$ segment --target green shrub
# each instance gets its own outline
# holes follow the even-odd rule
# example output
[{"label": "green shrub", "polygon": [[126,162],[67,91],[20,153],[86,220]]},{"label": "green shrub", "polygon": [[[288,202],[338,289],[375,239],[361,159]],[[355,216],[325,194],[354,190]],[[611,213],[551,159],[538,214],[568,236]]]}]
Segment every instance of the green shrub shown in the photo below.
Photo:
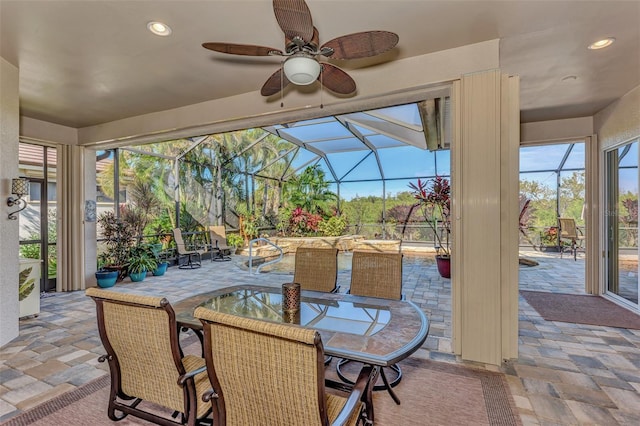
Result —
[{"label": "green shrub", "polygon": [[227,244],[236,248],[241,247],[242,247],[244,243],[244,239],[238,234],[232,233],[234,234],[231,234],[227,235]]},{"label": "green shrub", "polygon": [[328,219],[322,221],[318,224],[318,228],[321,233],[325,236],[338,236],[343,235],[347,225],[346,221],[343,217],[339,216],[333,216]]},{"label": "green shrub", "polygon": [[[36,243],[37,244],[30,244],[20,245],[19,249],[20,255],[23,258],[36,259],[40,259],[40,244]],[[38,239],[41,237],[37,234],[33,234],[28,238],[33,239]]]}]

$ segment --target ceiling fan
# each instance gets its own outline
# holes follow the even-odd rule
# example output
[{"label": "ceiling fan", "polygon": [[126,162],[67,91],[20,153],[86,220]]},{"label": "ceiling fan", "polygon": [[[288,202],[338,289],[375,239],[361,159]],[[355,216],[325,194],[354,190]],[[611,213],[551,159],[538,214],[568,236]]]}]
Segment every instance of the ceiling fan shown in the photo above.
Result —
[{"label": "ceiling fan", "polygon": [[304,0],[273,0],[273,7],[276,19],[285,36],[285,51],[269,47],[219,42],[209,42],[201,44],[205,48],[222,53],[252,56],[279,56],[286,57],[283,66],[270,76],[261,88],[261,95],[270,96],[279,92],[290,83],[297,85],[308,85],[317,80],[329,90],[337,94],[348,95],[356,91],[356,83],[347,73],[336,66],[327,62],[320,62],[319,57],[343,60],[371,57],[385,52],[395,47],[399,39],[397,34],[386,31],[367,31],[350,34],[335,38],[320,46],[318,30],[314,27],[310,11]]}]

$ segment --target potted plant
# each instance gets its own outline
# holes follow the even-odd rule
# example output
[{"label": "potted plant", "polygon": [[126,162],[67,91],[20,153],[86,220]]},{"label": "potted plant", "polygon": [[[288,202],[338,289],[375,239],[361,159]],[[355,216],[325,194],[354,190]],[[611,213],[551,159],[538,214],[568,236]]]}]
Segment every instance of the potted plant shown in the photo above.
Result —
[{"label": "potted plant", "polygon": [[98,269],[95,274],[98,286],[102,288],[108,288],[113,286],[116,282],[119,274],[119,270],[108,270],[105,266],[108,261],[108,255],[105,253],[103,253],[98,256]]},{"label": "potted plant", "polygon": [[157,265],[153,272],[153,276],[160,276],[164,275],[168,267],[167,255],[167,251],[162,251],[162,244],[159,251],[156,246],[152,247],[152,251]]},{"label": "potted plant", "polygon": [[[97,222],[101,229],[101,233],[102,241],[105,246],[105,250],[100,255],[103,270],[115,270],[119,272],[118,277],[118,282],[126,277],[130,251],[136,240],[136,229],[130,221],[121,219],[116,216],[114,212],[108,211],[103,213],[98,217]],[[126,206],[121,207],[121,213],[127,210]]]},{"label": "potted plant", "polygon": [[129,276],[133,282],[138,282],[144,280],[148,271],[151,272],[155,270],[157,266],[157,263],[155,257],[148,247],[141,245],[133,247],[130,251],[130,255],[127,268]]},{"label": "potted plant", "polygon": [[234,252],[236,252],[238,248],[242,247],[244,243],[244,239],[243,238],[240,234],[234,233],[232,233],[227,235],[227,244],[230,246],[234,248]]},{"label": "potted plant", "polygon": [[419,201],[411,207],[409,217],[415,207],[422,207],[425,221],[433,232],[436,245],[436,261],[439,273],[443,277],[450,278],[450,251],[449,240],[451,228],[450,213],[450,193],[451,189],[448,179],[439,176],[434,177],[436,178],[425,181],[418,179],[417,184],[410,183],[409,186],[412,190],[412,195]]}]

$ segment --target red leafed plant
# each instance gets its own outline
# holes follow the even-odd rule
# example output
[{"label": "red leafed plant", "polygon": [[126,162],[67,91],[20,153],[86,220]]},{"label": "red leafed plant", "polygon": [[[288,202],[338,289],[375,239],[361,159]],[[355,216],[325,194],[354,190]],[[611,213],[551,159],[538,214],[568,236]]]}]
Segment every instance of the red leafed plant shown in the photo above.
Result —
[{"label": "red leafed plant", "polygon": [[434,233],[437,246],[436,247],[438,254],[444,257],[450,257],[449,238],[451,227],[450,214],[451,200],[450,196],[451,190],[449,180],[437,175],[434,179],[423,181],[419,178],[416,184],[410,182],[409,186],[412,190],[412,195],[419,201],[412,206],[409,216],[415,207],[423,207],[423,211],[426,222]]},{"label": "red leafed plant", "polygon": [[318,231],[318,225],[322,218],[320,215],[307,212],[300,207],[297,207],[292,211],[289,223],[292,234],[297,235],[307,235]]}]

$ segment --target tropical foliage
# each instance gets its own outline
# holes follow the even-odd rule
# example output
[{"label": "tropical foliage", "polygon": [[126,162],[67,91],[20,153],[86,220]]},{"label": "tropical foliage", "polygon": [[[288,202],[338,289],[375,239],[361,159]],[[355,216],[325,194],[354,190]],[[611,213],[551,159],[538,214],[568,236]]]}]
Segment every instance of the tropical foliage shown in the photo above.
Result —
[{"label": "tropical foliage", "polygon": [[[451,225],[450,217],[451,211],[451,190],[449,180],[440,176],[436,176],[434,179],[423,181],[418,179],[417,184],[409,183],[413,195],[417,202],[413,207],[417,207],[421,210],[426,223],[432,229],[436,244],[436,249],[437,253],[443,256],[450,256],[449,237],[450,239]],[[408,219],[411,214],[411,209],[407,217]]]},{"label": "tropical foliage", "polygon": [[[556,188],[555,184],[557,180],[555,172],[544,177],[530,178],[523,173],[520,183],[520,195],[530,200],[526,221],[526,235],[525,240],[530,243],[543,246],[547,245],[554,246],[558,245],[557,235],[558,217],[566,217],[575,218],[577,226],[584,226],[583,214],[585,191],[584,171],[575,171],[570,173],[564,173],[560,175],[560,185]],[[554,180],[554,185],[543,184],[548,180]]]},{"label": "tropical foliage", "polygon": [[346,229],[347,225],[346,219],[342,216],[333,216],[328,219],[319,222],[318,226],[318,230],[322,233],[323,236],[340,236],[344,234]]},{"label": "tropical foliage", "polygon": [[131,248],[129,252],[128,267],[127,266],[128,273],[140,273],[148,271],[154,271],[157,267],[157,261],[155,256],[148,245],[139,245]]},{"label": "tropical foliage", "polygon": [[[145,241],[153,240],[152,235],[168,235],[172,228],[179,227],[186,233],[204,232],[210,224],[222,224],[239,232],[243,240],[269,232],[284,235],[334,235],[338,233],[354,233],[370,238],[401,238],[420,241],[437,241],[444,222],[437,222],[439,233],[434,231],[426,203],[409,214],[412,205],[416,203],[415,194],[410,190],[382,194],[384,185],[373,182],[365,195],[357,195],[338,200],[336,185],[325,173],[328,169],[322,159],[309,153],[265,130],[258,128],[177,140],[140,147],[136,151],[120,150],[120,200],[143,211]],[[585,224],[581,221],[585,187],[583,170],[570,172],[522,174],[521,193],[530,200],[526,224],[523,228],[532,241],[539,241],[545,231],[556,225],[558,215],[576,218],[579,227]],[[104,189],[113,184],[113,173],[100,173],[99,182]],[[620,215],[628,215],[629,224],[633,221],[633,212],[623,205],[621,196]],[[177,204],[174,190],[178,185],[180,190]],[[373,191],[379,191],[379,195],[368,195]],[[342,182],[341,189],[351,184]],[[104,191],[112,196],[115,191]],[[630,243],[635,236],[630,232]],[[557,191],[556,182],[561,182]]]},{"label": "tropical foliage", "polygon": [[[20,256],[24,258],[37,259],[41,259],[41,247],[39,243],[34,243],[32,244],[21,244],[19,248]],[[57,239],[57,231],[56,208],[48,208],[48,222],[47,237],[49,242],[55,242]],[[57,274],[57,254],[56,245],[49,245],[48,250],[48,278],[54,278]],[[26,240],[40,240],[41,237],[39,232],[34,231],[30,232]]]},{"label": "tropical foliage", "polygon": [[291,235],[298,236],[310,235],[317,232],[319,223],[322,221],[322,217],[318,214],[311,213],[297,206],[292,212],[289,221],[289,226],[288,230]]},{"label": "tropical foliage", "polygon": [[330,184],[326,179],[324,171],[317,165],[307,167],[300,175],[294,176],[287,183],[285,187],[286,199],[286,203],[290,205],[312,214],[317,214],[323,217],[327,217],[330,210],[329,203],[336,200],[338,196],[329,190]]},{"label": "tropical foliage", "polygon": [[111,211],[104,212],[99,215],[97,221],[101,231],[100,237],[105,247],[103,251],[99,254],[98,259],[100,266],[105,267],[111,266],[121,268],[122,273],[121,276],[124,277],[126,269],[129,263],[130,253],[136,242],[138,236],[137,229],[140,229],[136,224],[128,221],[137,216],[125,212],[131,211],[127,205],[121,207],[121,217],[119,218]]}]

